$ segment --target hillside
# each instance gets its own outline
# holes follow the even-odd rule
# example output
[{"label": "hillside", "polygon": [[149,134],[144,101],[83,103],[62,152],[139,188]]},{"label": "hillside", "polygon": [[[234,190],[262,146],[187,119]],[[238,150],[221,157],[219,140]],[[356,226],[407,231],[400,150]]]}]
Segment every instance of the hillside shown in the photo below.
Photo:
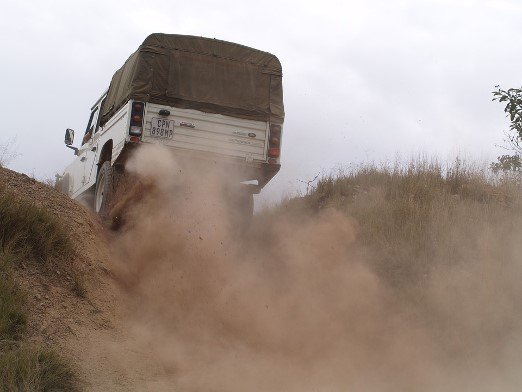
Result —
[{"label": "hillside", "polygon": [[140,165],[129,168],[155,186],[134,200],[127,213],[125,226],[116,233],[103,228],[91,212],[52,189],[25,176],[5,169],[0,170],[0,185],[22,200],[48,210],[59,222],[70,241],[71,252],[40,260],[31,255],[13,267],[13,275],[27,294],[28,322],[23,341],[50,347],[70,363],[84,390],[295,391],[330,390],[401,391],[519,390],[522,366],[522,289],[519,283],[522,276],[522,193],[515,178],[494,178],[458,162],[447,169],[435,163],[416,162],[392,168],[368,166],[321,180],[306,195],[286,201],[257,215],[247,231],[238,232],[225,199],[220,174],[181,169],[172,159],[158,152],[140,155]]},{"label": "hillside", "polygon": [[[61,355],[65,362],[78,374],[80,381],[78,385],[86,387],[83,351],[88,343],[83,340],[95,330],[110,330],[115,312],[113,301],[115,289],[110,277],[105,232],[95,216],[86,209],[52,188],[24,175],[5,169],[0,169],[0,193],[3,197],[2,214],[0,221],[2,229],[2,261],[13,258],[11,275],[23,294],[23,311],[26,315],[21,348],[51,350]],[[22,238],[9,235],[9,226],[14,226]],[[33,381],[23,380],[24,389],[31,390]],[[18,219],[7,216],[13,208],[17,208]],[[52,248],[66,246],[66,251],[54,252]],[[33,251],[38,244],[44,244],[38,253]]]}]

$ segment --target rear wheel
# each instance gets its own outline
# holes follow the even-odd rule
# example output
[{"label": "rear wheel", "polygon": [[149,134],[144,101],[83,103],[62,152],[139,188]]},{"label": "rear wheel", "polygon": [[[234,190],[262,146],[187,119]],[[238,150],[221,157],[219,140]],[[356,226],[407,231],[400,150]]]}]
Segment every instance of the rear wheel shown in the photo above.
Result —
[{"label": "rear wheel", "polygon": [[98,173],[96,184],[94,202],[94,206],[95,212],[99,214],[103,219],[107,219],[109,216],[110,207],[115,190],[114,175],[114,169],[110,162],[107,161],[102,164]]}]

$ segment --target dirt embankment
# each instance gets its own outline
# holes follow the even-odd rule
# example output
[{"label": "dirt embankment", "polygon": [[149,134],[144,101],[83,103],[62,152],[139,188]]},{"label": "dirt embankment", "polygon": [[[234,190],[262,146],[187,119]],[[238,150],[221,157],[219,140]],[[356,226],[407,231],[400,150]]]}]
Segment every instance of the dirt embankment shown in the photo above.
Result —
[{"label": "dirt embankment", "polygon": [[111,277],[107,232],[102,226],[96,216],[90,211],[54,189],[27,176],[0,167],[0,185],[19,199],[42,208],[58,218],[72,246],[72,253],[64,259],[56,260],[34,260],[30,257],[22,261],[14,271],[16,281],[27,294],[28,322],[25,340],[36,345],[57,349],[67,360],[72,362],[74,369],[78,372],[83,385],[90,391],[96,384],[92,381],[98,379],[97,369],[101,376],[118,378],[117,375],[102,371],[105,366],[102,358],[91,357],[88,362],[86,354],[99,345],[93,338],[97,333],[110,335],[116,332],[120,313],[117,297],[120,295]]},{"label": "dirt embankment", "polygon": [[18,198],[43,208],[59,219],[71,241],[74,252],[73,256],[58,263],[51,261],[43,263],[39,262],[23,261],[17,272],[19,280],[28,292],[28,300],[32,312],[29,321],[29,335],[34,339],[60,343],[71,331],[75,323],[83,323],[83,319],[90,320],[83,315],[90,313],[88,303],[74,294],[75,283],[98,287],[102,280],[103,272],[106,268],[107,258],[102,228],[94,217],[85,209],[61,193],[25,175],[6,169],[0,169],[0,183]]},{"label": "dirt embankment", "polygon": [[86,298],[75,296],[67,271],[19,269],[18,273],[32,298],[31,337],[55,342],[76,364],[88,390],[221,391],[398,391],[519,390],[522,365],[521,253],[522,199],[518,182],[493,183],[479,173],[458,168],[443,173],[440,167],[421,164],[393,170],[364,168],[336,179],[323,179],[311,193],[256,216],[249,229],[238,230],[223,185],[234,173],[179,165],[166,151],[144,149],[128,164],[128,170],[156,185],[127,210],[125,226],[117,233],[106,231],[89,211],[49,188],[16,173],[2,170],[0,180],[22,197],[31,198],[60,216],[75,246],[75,256],[68,262],[86,278]]}]

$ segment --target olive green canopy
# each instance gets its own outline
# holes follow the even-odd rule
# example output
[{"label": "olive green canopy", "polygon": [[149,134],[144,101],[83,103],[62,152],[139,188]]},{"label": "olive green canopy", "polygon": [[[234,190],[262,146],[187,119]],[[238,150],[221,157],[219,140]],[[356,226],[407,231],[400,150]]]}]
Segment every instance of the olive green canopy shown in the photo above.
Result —
[{"label": "olive green canopy", "polygon": [[113,76],[102,111],[102,125],[130,99],[233,116],[242,118],[282,123],[284,118],[281,65],[278,59],[272,54],[237,44],[219,40],[200,37],[154,33],[147,37],[138,49]]}]

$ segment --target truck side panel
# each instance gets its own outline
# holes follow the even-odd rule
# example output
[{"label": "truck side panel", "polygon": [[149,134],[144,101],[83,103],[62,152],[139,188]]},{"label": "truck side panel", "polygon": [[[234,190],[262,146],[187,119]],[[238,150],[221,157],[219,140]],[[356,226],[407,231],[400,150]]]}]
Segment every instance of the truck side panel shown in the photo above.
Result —
[{"label": "truck side panel", "polygon": [[[80,148],[88,153],[95,154],[94,161],[88,173],[82,180],[83,184],[69,195],[73,198],[76,198],[86,191],[96,183],[97,167],[103,147],[108,141],[112,139],[112,151],[111,162],[113,163],[121,152],[128,134],[129,119],[128,112],[129,114],[130,103],[128,103],[115,114],[104,126],[99,128],[90,141]],[[67,173],[69,168],[64,172]]]}]

